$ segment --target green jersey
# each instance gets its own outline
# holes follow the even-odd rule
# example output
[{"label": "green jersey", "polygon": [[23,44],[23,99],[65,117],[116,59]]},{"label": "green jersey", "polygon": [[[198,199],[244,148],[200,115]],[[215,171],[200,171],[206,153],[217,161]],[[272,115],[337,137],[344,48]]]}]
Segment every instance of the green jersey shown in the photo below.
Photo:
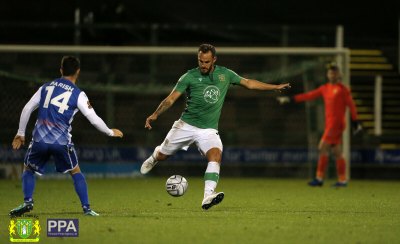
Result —
[{"label": "green jersey", "polygon": [[185,111],[182,114],[181,119],[191,125],[201,128],[211,128],[218,129],[218,124],[223,104],[230,84],[240,84],[241,77],[231,70],[221,66],[215,66],[212,73],[203,76],[198,67],[190,70],[182,76],[179,79],[174,89],[177,91],[182,93],[186,91],[187,98]]}]

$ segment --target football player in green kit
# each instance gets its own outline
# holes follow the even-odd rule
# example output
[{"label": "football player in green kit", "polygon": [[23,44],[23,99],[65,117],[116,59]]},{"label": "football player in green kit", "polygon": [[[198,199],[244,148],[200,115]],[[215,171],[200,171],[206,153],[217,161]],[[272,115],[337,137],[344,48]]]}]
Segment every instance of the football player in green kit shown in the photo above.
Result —
[{"label": "football player in green kit", "polygon": [[187,97],[186,106],[185,110],[179,120],[175,121],[171,129],[162,143],[156,147],[153,153],[141,166],[141,173],[146,174],[160,161],[165,160],[179,150],[187,150],[190,145],[194,143],[202,154],[208,159],[208,165],[204,177],[205,182],[204,195],[202,203],[202,207],[205,211],[214,205],[220,204],[224,197],[224,192],[214,192],[219,179],[220,166],[223,148],[222,142],[218,133],[218,124],[222,108],[228,89],[231,84],[240,85],[248,89],[259,90],[281,90],[290,87],[289,83],[275,85],[244,78],[229,69],[215,64],[217,59],[215,47],[209,44],[201,44],[198,50],[198,67],[190,70],[181,76],[171,93],[163,100],[155,111],[146,119],[145,128],[152,129],[151,122],[157,120],[159,116],[172,106],[177,99],[185,92]]}]

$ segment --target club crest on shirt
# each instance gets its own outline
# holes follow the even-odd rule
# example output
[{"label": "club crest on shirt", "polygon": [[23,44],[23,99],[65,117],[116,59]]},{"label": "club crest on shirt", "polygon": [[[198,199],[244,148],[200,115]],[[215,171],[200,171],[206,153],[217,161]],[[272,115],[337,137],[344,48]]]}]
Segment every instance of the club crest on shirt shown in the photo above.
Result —
[{"label": "club crest on shirt", "polygon": [[204,89],[203,94],[204,100],[208,103],[214,104],[214,103],[218,102],[220,95],[220,91],[218,87],[214,86],[208,86]]},{"label": "club crest on shirt", "polygon": [[223,82],[227,79],[225,79],[225,74],[219,74],[218,77],[219,81]]}]

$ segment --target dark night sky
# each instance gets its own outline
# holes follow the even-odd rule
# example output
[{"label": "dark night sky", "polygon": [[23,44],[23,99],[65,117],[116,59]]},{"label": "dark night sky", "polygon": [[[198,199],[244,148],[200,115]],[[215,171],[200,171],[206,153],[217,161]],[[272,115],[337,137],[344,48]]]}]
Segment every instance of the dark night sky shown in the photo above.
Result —
[{"label": "dark night sky", "polygon": [[206,24],[211,26],[215,24],[268,25],[294,24],[301,25],[332,25],[343,24],[346,30],[362,35],[377,35],[397,38],[398,32],[398,21],[400,10],[400,1],[351,2],[345,3],[338,1],[296,1],[292,0],[268,1],[235,0],[227,1],[190,1],[140,0],[133,1],[123,0],[112,0],[61,1],[39,0],[35,1],[24,1],[22,5],[19,1],[8,1],[0,7],[0,23],[19,22],[55,22],[72,23],[74,8],[80,7],[83,15],[93,11],[95,23],[108,22],[139,23],[173,23],[178,24],[187,23]]},{"label": "dark night sky", "polygon": [[[127,21],[152,22],[183,22],[190,21],[200,23],[268,23],[272,24],[293,23],[303,23],[307,24],[320,23],[347,23],[352,24],[395,22],[400,12],[400,5],[398,1],[351,2],[346,3],[322,1],[296,1],[292,0],[268,1],[235,0],[227,1],[211,1],[207,0],[192,2],[187,1],[143,0],[130,1],[126,0],[119,0],[96,1],[92,0],[76,1],[58,1],[39,0],[35,1],[24,1],[22,5],[19,1],[9,1],[0,8],[0,21],[10,20],[65,21],[72,20],[72,12],[78,6],[87,11],[94,11],[100,19],[105,20],[121,19]],[[117,18],[114,10],[120,3],[125,7]]]}]

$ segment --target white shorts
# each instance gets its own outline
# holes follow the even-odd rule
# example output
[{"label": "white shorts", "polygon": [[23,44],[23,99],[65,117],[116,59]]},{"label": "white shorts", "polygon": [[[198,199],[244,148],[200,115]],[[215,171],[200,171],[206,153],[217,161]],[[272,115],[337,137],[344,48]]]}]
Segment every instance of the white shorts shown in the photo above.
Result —
[{"label": "white shorts", "polygon": [[160,153],[167,155],[172,155],[179,150],[187,150],[191,144],[195,143],[201,154],[205,155],[210,149],[215,148],[219,148],[222,153],[223,147],[219,134],[216,129],[202,129],[191,125],[179,119],[180,120],[175,121],[171,129],[167,135],[164,141],[160,146]]}]

